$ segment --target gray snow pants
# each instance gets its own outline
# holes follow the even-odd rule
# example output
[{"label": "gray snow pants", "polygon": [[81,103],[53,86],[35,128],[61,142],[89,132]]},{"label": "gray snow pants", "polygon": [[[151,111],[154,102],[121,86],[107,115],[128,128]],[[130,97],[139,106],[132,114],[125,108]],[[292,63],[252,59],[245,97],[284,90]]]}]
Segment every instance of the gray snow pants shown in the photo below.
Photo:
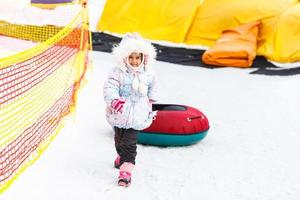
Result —
[{"label": "gray snow pants", "polygon": [[120,162],[121,164],[125,162],[129,162],[133,164],[135,164],[135,160],[137,153],[137,137],[138,131],[133,129],[126,129],[115,127],[114,126],[115,137],[114,135],[115,147],[117,152],[121,159]]}]

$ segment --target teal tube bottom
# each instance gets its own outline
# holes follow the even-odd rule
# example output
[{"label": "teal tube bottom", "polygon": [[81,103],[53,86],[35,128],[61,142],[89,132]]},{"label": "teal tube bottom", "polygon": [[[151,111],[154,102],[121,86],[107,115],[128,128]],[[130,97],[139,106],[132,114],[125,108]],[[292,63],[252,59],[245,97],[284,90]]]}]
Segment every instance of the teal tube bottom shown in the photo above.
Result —
[{"label": "teal tube bottom", "polygon": [[190,145],[195,143],[201,140],[207,135],[208,131],[209,130],[197,133],[188,135],[181,135],[167,134],[155,133],[139,132],[138,135],[138,143],[142,144],[158,146],[179,146]]}]

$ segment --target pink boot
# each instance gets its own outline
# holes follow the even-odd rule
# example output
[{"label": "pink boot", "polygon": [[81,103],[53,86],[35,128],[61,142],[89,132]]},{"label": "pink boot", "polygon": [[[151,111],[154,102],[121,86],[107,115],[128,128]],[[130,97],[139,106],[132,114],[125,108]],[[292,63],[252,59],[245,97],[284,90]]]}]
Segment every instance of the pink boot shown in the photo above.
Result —
[{"label": "pink boot", "polygon": [[114,167],[118,169],[119,169],[121,165],[120,160],[121,159],[119,155],[118,155],[114,162]]},{"label": "pink boot", "polygon": [[120,170],[118,180],[118,184],[119,186],[123,186],[128,187],[130,185],[131,181],[131,174],[134,167],[134,164],[128,162],[124,162],[120,167]]}]

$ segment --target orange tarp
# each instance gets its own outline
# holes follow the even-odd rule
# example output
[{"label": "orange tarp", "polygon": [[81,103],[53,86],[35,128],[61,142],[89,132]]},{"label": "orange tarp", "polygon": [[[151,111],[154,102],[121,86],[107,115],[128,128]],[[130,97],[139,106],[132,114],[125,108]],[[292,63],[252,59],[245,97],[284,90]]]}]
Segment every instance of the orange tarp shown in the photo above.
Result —
[{"label": "orange tarp", "polygon": [[256,56],[256,51],[257,39],[259,28],[260,23],[256,21],[249,23],[230,29],[224,30],[221,35],[221,36],[212,47],[205,52],[202,57],[203,62],[210,65],[222,66],[241,67],[249,67],[252,65],[253,61]]}]

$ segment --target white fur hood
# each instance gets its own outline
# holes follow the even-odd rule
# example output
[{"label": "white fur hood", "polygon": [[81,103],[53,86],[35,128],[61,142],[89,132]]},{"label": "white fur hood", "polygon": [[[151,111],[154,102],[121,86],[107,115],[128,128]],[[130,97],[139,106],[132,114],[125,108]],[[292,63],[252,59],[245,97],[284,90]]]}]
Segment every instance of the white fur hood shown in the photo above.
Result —
[{"label": "white fur hood", "polygon": [[126,61],[129,55],[134,52],[143,54],[143,62],[146,57],[147,57],[147,61],[144,65],[145,71],[151,70],[150,69],[150,65],[154,62],[156,55],[156,51],[154,47],[151,43],[146,41],[137,33],[131,33],[133,34],[128,33],[130,34],[126,34],[118,45],[114,47],[112,52],[115,57],[117,61],[117,65],[124,71],[126,70]]}]

